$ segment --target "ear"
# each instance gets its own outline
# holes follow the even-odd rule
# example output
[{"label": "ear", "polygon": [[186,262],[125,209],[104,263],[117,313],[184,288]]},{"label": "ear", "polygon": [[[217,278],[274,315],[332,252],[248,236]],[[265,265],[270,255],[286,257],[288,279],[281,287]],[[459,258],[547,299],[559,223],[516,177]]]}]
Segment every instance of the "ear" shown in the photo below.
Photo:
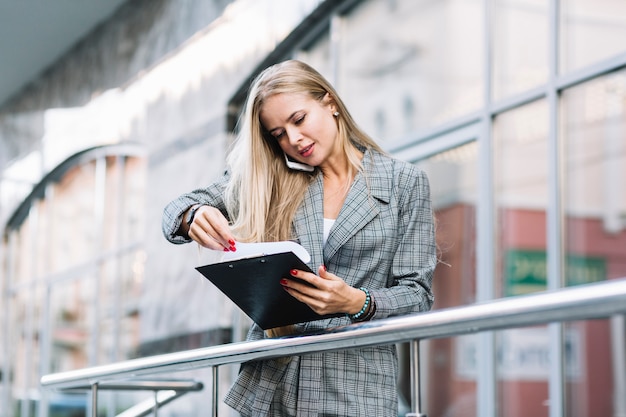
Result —
[{"label": "ear", "polygon": [[328,92],[324,95],[322,101],[324,105],[328,105],[331,111],[331,113],[333,113],[338,110],[337,109],[336,102],[333,96]]}]

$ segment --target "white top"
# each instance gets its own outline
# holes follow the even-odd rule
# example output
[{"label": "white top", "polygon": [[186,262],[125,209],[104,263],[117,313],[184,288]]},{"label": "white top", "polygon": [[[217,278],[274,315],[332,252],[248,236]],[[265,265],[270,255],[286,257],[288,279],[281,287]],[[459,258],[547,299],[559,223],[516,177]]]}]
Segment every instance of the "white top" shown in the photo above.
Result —
[{"label": "white top", "polygon": [[324,218],[323,240],[323,242],[324,246],[325,245],[329,235],[329,233],[336,220],[337,219],[330,219]]}]

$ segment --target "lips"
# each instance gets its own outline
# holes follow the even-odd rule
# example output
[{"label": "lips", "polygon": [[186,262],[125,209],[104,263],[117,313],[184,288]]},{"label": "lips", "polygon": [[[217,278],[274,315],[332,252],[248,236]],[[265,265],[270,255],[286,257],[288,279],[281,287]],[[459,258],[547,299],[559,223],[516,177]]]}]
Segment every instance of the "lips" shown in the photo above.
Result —
[{"label": "lips", "polygon": [[313,151],[314,144],[312,144],[299,151],[299,154],[304,157],[307,157],[311,155]]}]

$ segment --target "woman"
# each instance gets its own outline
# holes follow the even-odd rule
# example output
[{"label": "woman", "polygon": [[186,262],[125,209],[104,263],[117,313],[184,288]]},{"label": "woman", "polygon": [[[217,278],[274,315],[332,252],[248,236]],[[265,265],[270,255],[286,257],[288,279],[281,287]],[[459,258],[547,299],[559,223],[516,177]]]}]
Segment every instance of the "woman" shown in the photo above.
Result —
[{"label": "woman", "polygon": [[[413,165],[392,159],[357,126],[333,87],[315,70],[302,62],[291,60],[274,65],[261,73],[252,84],[241,120],[240,132],[227,161],[228,169],[224,176],[208,187],[185,194],[168,204],[164,211],[163,232],[172,243],[195,241],[209,249],[236,251],[236,241],[250,242],[296,240],[310,252],[312,273],[293,270],[292,275],[312,285],[308,286],[286,277],[280,281],[287,292],[320,314],[345,313],[339,317],[273,329],[266,334],[255,324],[250,330],[248,340],[287,334],[296,334],[344,325],[354,322],[429,310],[432,304],[431,282],[436,260],[433,218],[427,176]],[[238,379],[224,401],[245,416],[397,416],[397,358],[394,344],[242,364]]]}]

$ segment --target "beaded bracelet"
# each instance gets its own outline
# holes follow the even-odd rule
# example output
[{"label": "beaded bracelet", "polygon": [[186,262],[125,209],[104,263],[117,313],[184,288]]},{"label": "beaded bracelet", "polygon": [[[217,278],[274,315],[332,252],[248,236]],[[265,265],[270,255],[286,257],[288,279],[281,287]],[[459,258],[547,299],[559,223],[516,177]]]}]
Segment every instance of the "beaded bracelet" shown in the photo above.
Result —
[{"label": "beaded bracelet", "polygon": [[358,321],[362,322],[369,321],[373,318],[376,312],[376,306],[375,297],[371,296],[369,309],[365,315],[358,320]]},{"label": "beaded bracelet", "polygon": [[348,314],[349,318],[352,320],[359,320],[365,313],[368,309],[369,303],[370,305],[371,297],[369,292],[366,287],[362,287],[358,289],[362,290],[365,293],[366,297],[364,304],[361,310],[355,314]]}]

